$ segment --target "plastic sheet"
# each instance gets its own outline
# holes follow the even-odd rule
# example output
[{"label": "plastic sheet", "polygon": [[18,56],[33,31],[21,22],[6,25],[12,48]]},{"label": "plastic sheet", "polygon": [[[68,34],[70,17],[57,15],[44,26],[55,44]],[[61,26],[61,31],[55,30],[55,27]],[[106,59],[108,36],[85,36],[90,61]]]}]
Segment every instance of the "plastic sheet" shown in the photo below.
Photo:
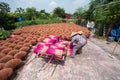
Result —
[{"label": "plastic sheet", "polygon": [[114,38],[115,42],[116,40],[117,42],[120,37],[120,26],[116,27],[112,27],[114,28],[110,31],[110,36]]}]

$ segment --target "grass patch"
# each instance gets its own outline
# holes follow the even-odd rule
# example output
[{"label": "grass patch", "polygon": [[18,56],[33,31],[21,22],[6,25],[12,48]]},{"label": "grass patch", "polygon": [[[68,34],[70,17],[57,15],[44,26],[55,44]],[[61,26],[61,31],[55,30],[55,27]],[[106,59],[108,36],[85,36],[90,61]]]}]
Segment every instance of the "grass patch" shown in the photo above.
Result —
[{"label": "grass patch", "polygon": [[66,19],[67,22],[71,22],[76,23],[77,19]]}]

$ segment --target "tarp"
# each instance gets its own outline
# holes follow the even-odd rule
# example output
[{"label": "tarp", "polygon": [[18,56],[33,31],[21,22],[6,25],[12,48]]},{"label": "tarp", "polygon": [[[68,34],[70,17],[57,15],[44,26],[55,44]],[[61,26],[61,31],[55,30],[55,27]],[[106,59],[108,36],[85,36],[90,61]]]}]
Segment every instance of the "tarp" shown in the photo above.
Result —
[{"label": "tarp", "polygon": [[120,37],[120,26],[116,26],[118,27],[113,27],[113,28],[110,33],[110,36],[113,37],[115,41],[119,41],[118,40]]},{"label": "tarp", "polygon": [[18,16],[17,19],[18,22],[25,21],[25,20],[22,16]]}]

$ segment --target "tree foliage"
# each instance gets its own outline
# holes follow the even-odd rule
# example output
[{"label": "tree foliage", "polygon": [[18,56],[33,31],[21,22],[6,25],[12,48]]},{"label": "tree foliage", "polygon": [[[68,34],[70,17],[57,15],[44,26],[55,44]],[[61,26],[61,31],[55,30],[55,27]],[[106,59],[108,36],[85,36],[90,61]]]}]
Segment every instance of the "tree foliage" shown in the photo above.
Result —
[{"label": "tree foliage", "polygon": [[4,2],[0,2],[0,11],[5,12],[10,12],[10,9],[9,4],[8,4]]},{"label": "tree foliage", "polygon": [[78,8],[77,8],[73,15],[74,15],[75,18],[79,19],[80,18],[84,18],[85,12],[86,14],[86,9],[82,8],[84,7],[80,7]]},{"label": "tree foliage", "polygon": [[18,9],[14,12],[17,13],[23,13],[24,12],[24,8],[23,10],[20,6],[19,8],[16,8]]},{"label": "tree foliage", "polygon": [[108,23],[109,23],[114,20],[118,20],[116,19],[120,17],[120,1],[118,0],[93,0],[92,2],[91,0],[90,6],[88,11],[88,15],[91,17],[87,17],[91,20],[92,18],[92,20],[97,21],[102,21]]},{"label": "tree foliage", "polygon": [[65,10],[63,8],[57,7],[53,10],[53,15],[57,17],[61,17],[61,18],[65,17]]},{"label": "tree foliage", "polygon": [[36,16],[36,8],[34,7],[30,7],[32,8],[26,8],[26,18],[29,20],[35,20]]},{"label": "tree foliage", "polygon": [[0,28],[4,28],[6,30],[14,29],[15,28],[14,23],[14,17],[11,16],[11,14],[10,16],[8,12],[10,12],[10,9],[9,4],[2,2],[0,2]]},{"label": "tree foliage", "polygon": [[37,19],[49,19],[51,15],[48,13],[43,9],[44,10],[41,10],[36,12],[37,16]]},{"label": "tree foliage", "polygon": [[104,34],[100,31],[103,31],[104,27],[107,27],[108,30],[107,33],[108,31],[107,36],[109,32],[113,25],[115,25],[118,20],[119,18],[120,20],[120,1],[118,0],[92,0],[90,3],[90,5],[88,11],[86,12],[87,14],[86,15],[87,19],[92,20],[96,22],[96,25],[100,34]]}]

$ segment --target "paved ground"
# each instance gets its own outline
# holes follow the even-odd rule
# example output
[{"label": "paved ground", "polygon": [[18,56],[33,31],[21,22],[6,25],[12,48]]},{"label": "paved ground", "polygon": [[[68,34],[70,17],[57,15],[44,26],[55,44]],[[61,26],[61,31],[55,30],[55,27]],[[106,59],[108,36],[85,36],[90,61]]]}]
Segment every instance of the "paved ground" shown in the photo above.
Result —
[{"label": "paved ground", "polygon": [[120,60],[120,41],[118,45],[117,43],[117,46],[114,52],[114,53],[113,52],[113,51],[116,45],[116,42],[112,42],[108,44],[107,45],[108,42],[107,41],[103,39],[99,39],[91,37],[90,40],[92,42],[97,45],[105,51],[111,54],[112,54],[113,53],[113,55]]},{"label": "paved ground", "polygon": [[[120,80],[120,61],[115,56],[113,59],[109,57],[108,58],[109,51],[110,53],[109,49],[112,47],[105,47],[106,45],[110,46],[109,45],[103,42],[98,41],[100,40],[96,40],[93,38],[89,40],[87,45],[83,48],[82,54],[78,55],[75,56],[75,58],[71,58],[67,57],[64,66],[60,64],[53,64],[51,63],[47,69],[43,70],[41,68],[45,63],[45,61],[41,58],[37,58],[33,60],[30,64],[24,66],[23,70],[21,71],[19,76],[18,76],[17,80]],[[102,44],[101,43],[105,45],[103,46],[99,45]],[[31,58],[35,56],[33,55],[32,55]]]}]

